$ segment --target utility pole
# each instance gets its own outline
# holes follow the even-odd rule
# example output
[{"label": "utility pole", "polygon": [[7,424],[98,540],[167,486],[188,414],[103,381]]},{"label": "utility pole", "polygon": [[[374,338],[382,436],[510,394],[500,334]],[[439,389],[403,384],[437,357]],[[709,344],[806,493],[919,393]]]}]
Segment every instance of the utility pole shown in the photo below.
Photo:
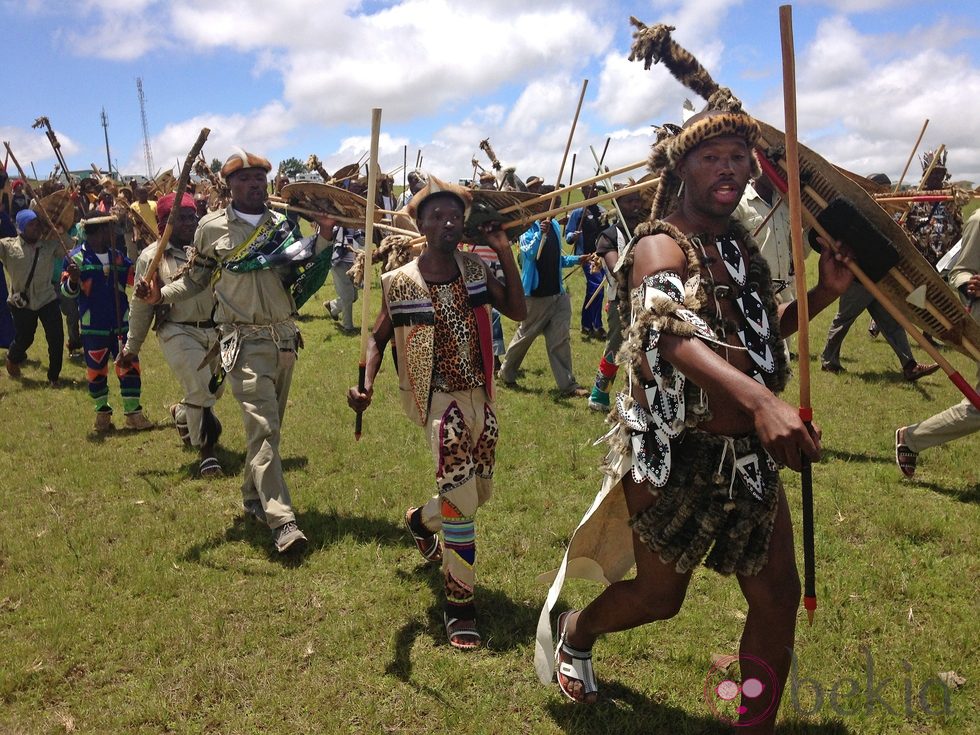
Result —
[{"label": "utility pole", "polygon": [[108,123],[106,111],[105,111],[104,106],[101,111],[101,123],[104,130],[106,148],[108,172],[109,176],[112,177],[112,163],[109,145],[108,132]]},{"label": "utility pole", "polygon": [[145,100],[141,76],[137,77],[136,83],[138,94],[142,124],[144,149],[144,155],[147,173],[147,178],[151,181],[154,177],[154,168],[148,128],[148,124],[145,107]]}]

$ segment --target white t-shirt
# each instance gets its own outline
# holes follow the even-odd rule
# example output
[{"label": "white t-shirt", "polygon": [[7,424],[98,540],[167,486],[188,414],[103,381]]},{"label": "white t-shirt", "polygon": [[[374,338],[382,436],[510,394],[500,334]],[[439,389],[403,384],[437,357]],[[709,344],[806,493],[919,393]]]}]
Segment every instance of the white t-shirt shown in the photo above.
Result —
[{"label": "white t-shirt", "polygon": [[253,227],[257,226],[263,217],[265,213],[253,214],[245,213],[233,208],[233,211],[236,216],[250,223]]}]

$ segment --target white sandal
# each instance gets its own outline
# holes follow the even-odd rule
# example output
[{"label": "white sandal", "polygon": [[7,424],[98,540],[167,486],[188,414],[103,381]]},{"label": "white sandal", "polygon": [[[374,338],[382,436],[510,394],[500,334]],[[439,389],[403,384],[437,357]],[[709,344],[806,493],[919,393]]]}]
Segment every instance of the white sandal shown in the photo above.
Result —
[{"label": "white sandal", "polygon": [[[574,702],[587,704],[591,703],[585,698],[590,695],[599,694],[592,664],[592,652],[579,650],[565,643],[565,623],[568,617],[574,611],[566,611],[558,616],[558,641],[555,653],[555,661],[556,677],[559,687],[565,696]],[[582,698],[575,697],[566,687],[562,680],[563,675],[567,680],[580,682],[582,691]],[[562,654],[570,660],[561,660]]]}]

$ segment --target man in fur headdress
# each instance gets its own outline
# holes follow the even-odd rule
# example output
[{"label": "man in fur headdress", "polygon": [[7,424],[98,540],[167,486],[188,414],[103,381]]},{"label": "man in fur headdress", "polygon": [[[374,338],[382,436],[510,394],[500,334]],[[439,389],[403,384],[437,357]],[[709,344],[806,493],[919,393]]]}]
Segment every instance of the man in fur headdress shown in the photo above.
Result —
[{"label": "man in fur headdress", "polygon": [[[616,401],[604,487],[572,540],[548,603],[553,604],[565,572],[586,570],[612,584],[582,611],[564,612],[558,618],[558,644],[554,659],[561,691],[577,702],[593,702],[598,697],[590,652],[599,636],[675,616],[683,603],[694,569],[702,563],[724,575],[736,574],[749,608],[741,644],[742,677],[761,676],[750,663],[761,659],[775,674],[779,688],[788,674],[800,593],[788,507],[777,472],[780,465],[800,470],[802,455],[819,460],[820,434],[802,423],[796,409],[775,396],[785,386],[789,371],[779,342],[797,329],[797,302],[776,306],[767,264],[749,234],[731,217],[757,164],[751,152],[759,134],[758,125],[737,106],[726,111],[710,110],[691,117],[683,128],[663,126],[649,163],[661,179],[650,220],[639,227],[618,264],[619,304],[626,339],[621,353],[629,371],[628,384]],[[807,295],[811,315],[832,303],[852,280],[843,259],[824,246],[818,284]],[[760,701],[743,696],[745,732],[772,732],[775,712],[760,711]],[[543,644],[550,636],[546,606],[539,629],[537,664],[542,681],[551,674]],[[636,577],[620,581],[635,560]],[[596,524],[608,523],[599,535]]]},{"label": "man in fur headdress", "polygon": [[394,337],[402,405],[413,424],[425,427],[436,464],[436,496],[406,512],[405,521],[419,551],[427,561],[441,561],[445,580],[444,621],[449,644],[458,649],[475,649],[482,643],[476,626],[475,583],[476,541],[475,514],[491,495],[498,428],[494,405],[489,306],[518,321],[526,314],[517,266],[503,230],[484,231],[489,246],[496,252],[504,272],[506,285],[495,279],[479,256],[458,251],[466,212],[473,196],[467,190],[430,177],[429,182],[407,206],[428,244],[416,260],[382,275],[383,304],[368,345],[365,391],[350,387],[347,403],[359,412],[370,406],[374,383],[387,343]]}]

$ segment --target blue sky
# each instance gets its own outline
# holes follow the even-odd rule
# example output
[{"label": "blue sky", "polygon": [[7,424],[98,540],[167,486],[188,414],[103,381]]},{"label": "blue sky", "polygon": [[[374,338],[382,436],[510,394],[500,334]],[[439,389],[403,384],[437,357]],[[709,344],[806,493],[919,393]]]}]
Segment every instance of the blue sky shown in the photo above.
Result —
[{"label": "blue sky", "polygon": [[[353,0],[207,0],[78,0],[74,2],[0,1],[7,31],[0,133],[24,164],[31,160],[43,177],[55,163],[44,135],[29,126],[39,114],[50,117],[73,170],[106,163],[100,111],[106,109],[113,160],[125,173],[145,173],[135,79],[142,76],[155,169],[176,166],[205,124],[212,129],[205,156],[224,159],[235,144],[277,160],[316,153],[330,171],[360,158],[367,150],[371,107],[383,108],[382,168],[395,169],[407,144],[411,165],[421,149],[424,167],[449,179],[472,174],[471,157],[489,165],[477,145],[488,136],[500,159],[524,177],[534,174],[555,179],[582,80],[590,82],[572,151],[585,158],[612,136],[607,162],[615,166],[645,157],[651,124],[678,119],[683,98],[692,96],[662,69],[627,63],[631,14],[648,23],[669,22],[677,26],[674,38],[697,54],[718,82],[733,89],[752,113],[783,128],[777,3],[764,0],[657,0],[592,3],[512,0],[415,0],[360,2]],[[946,144],[953,176],[980,182],[980,146],[976,145],[980,105],[980,68],[974,3],[887,0],[811,0],[793,5],[801,139],[830,160],[860,173],[883,171],[897,179],[925,118],[931,119],[922,148]]]}]

